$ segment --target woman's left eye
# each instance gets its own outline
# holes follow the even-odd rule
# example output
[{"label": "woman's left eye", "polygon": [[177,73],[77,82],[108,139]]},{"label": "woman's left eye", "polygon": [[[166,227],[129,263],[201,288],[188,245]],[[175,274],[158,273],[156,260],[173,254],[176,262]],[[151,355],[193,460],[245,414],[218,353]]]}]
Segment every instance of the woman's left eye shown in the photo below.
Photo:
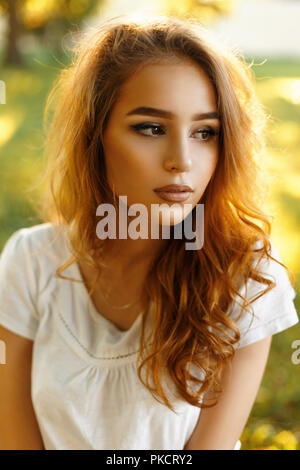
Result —
[{"label": "woman's left eye", "polygon": [[[160,129],[161,131],[162,127],[160,125],[148,124],[141,123],[143,124],[139,124],[131,126],[131,127],[139,133],[140,130],[153,130]],[[150,136],[157,135],[156,133],[154,134],[143,134],[141,135]]]},{"label": "woman's left eye", "polygon": [[[143,124],[139,124],[131,126],[131,127],[139,133],[140,133],[141,130],[145,131],[146,130],[155,131],[153,135],[152,133],[148,134],[142,133],[142,135],[149,136],[162,135],[163,131],[163,127],[159,125],[151,124],[147,124],[141,123]],[[206,141],[208,141],[219,133],[218,131],[212,128],[206,128],[202,129],[199,129],[194,132],[196,134],[200,134],[201,137],[197,140]]]},{"label": "woman's left eye", "polygon": [[211,140],[210,139],[218,134],[218,131],[217,131],[213,129],[203,129],[201,130],[196,131],[196,133],[200,133],[201,137],[200,140],[205,141]]}]

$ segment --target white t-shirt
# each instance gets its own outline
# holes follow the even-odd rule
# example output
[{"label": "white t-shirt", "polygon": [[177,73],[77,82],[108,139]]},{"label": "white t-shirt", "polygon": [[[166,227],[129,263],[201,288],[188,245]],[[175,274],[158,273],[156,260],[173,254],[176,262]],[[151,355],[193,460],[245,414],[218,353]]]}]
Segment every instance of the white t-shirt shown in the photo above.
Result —
[{"label": "white t-shirt", "polygon": [[[8,240],[0,256],[0,322],[5,328],[34,341],[32,364],[31,389],[32,401],[44,443],[45,449],[120,450],[164,450],[182,450],[192,434],[199,416],[200,409],[181,399],[172,400],[176,414],[155,399],[138,378],[135,363],[138,351],[141,314],[128,331],[121,331],[110,321],[98,313],[92,302],[89,302],[90,315],[87,310],[88,294],[85,284],[55,277],[55,270],[71,255],[65,234],[56,239],[53,225],[45,223],[28,228],[18,229]],[[273,262],[267,269],[275,276],[278,283],[275,288],[253,304],[255,313],[259,318],[255,319],[248,332],[247,315],[240,321],[242,336],[239,346],[244,346],[284,330],[297,323],[298,319],[293,300],[295,293],[282,267]],[[82,276],[76,262],[61,274],[81,280]],[[241,444],[238,440],[234,449],[239,450]],[[37,256],[29,254],[41,249]],[[255,282],[250,287],[255,290]]]}]

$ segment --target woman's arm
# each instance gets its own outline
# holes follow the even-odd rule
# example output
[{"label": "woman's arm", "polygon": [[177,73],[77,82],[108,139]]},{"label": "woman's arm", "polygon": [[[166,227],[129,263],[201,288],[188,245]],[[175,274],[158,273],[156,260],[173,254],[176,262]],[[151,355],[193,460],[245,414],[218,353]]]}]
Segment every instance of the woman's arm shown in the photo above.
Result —
[{"label": "woman's arm", "polygon": [[6,350],[6,364],[0,364],[0,450],[44,450],[44,445],[34,411],[31,399],[31,369],[33,341],[18,335],[0,326],[0,339],[5,342]]},{"label": "woman's arm", "polygon": [[222,382],[223,393],[221,394],[217,405],[211,408],[201,409],[198,421],[192,435],[183,450],[232,450],[239,439],[246,424],[255,400],[266,366],[271,344],[272,336],[236,350],[232,363],[223,371]]}]

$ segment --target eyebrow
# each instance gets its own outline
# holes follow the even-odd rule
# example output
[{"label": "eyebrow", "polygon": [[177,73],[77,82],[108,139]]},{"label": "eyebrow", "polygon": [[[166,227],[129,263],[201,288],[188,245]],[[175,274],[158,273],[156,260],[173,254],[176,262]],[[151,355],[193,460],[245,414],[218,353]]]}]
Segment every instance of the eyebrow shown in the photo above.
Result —
[{"label": "eyebrow", "polygon": [[[156,108],[148,107],[146,107],[142,106],[144,107],[139,107],[132,110],[127,113],[126,115],[131,115],[135,114],[142,115],[146,115],[162,117],[169,119],[175,118],[176,116],[175,114],[169,111]],[[213,112],[199,113],[195,114],[192,116],[192,120],[197,121],[197,120],[212,119],[219,119],[219,114],[215,111],[211,111]]]}]

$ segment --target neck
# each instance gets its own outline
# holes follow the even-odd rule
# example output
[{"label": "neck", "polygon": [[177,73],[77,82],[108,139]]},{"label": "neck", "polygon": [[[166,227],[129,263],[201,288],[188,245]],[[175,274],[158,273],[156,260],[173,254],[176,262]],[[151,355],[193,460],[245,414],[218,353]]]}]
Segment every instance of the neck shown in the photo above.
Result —
[{"label": "neck", "polygon": [[111,240],[107,240],[107,248],[106,252],[110,262],[110,264],[114,266],[114,272],[116,268],[120,274],[126,274],[127,271],[131,271],[143,267],[149,266],[159,254],[168,244],[169,240],[153,239],[139,239],[135,240],[129,239],[113,239]]}]

